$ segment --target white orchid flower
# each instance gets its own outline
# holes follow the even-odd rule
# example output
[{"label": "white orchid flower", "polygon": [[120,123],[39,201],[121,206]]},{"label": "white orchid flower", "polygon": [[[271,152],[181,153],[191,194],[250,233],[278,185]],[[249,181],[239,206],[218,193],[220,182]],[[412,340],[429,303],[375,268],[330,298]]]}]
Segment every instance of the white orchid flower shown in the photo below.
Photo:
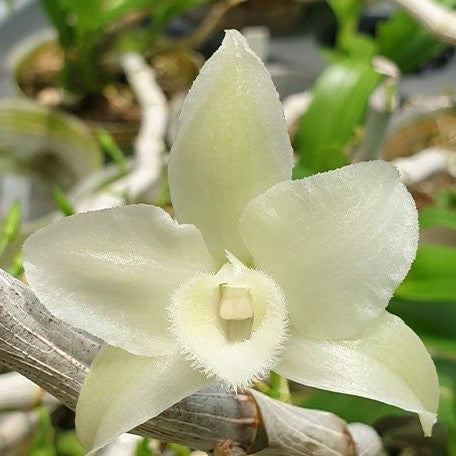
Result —
[{"label": "white orchid flower", "polygon": [[266,68],[237,31],[228,31],[219,51],[205,64],[186,99],[169,165],[169,186],[178,224],[166,212],[153,206],[135,205],[68,217],[34,234],[24,246],[24,262],[28,282],[44,305],[57,317],[98,337],[106,343],[93,362],[78,402],[76,420],[78,435],[85,448],[95,450],[217,379],[234,388],[244,388],[271,370],[305,385],[376,399],[418,413],[428,435],[437,416],[438,386],[435,368],[421,341],[400,319],[384,310],[393,292],[405,276],[416,253],[418,233],[416,209],[395,168],[386,162],[360,163],[297,181],[291,181],[293,156],[279,99]]}]

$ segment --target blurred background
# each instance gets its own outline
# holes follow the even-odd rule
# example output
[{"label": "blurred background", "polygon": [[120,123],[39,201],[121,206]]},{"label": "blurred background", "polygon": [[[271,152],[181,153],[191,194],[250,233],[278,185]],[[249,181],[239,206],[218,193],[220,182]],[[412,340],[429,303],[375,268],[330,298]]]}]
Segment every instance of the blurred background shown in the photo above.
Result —
[{"label": "blurred background", "polygon": [[[369,400],[290,384],[289,393],[274,375],[256,386],[263,392],[301,406],[331,411],[348,421],[372,424],[382,437],[386,455],[456,455],[456,52],[456,0],[433,0],[440,8],[422,16],[429,1],[281,0],[0,0],[0,267],[21,278],[21,246],[26,237],[51,221],[82,211],[140,202],[156,204],[172,213],[166,174],[167,161],[183,99],[204,61],[219,47],[225,28],[239,29],[270,71],[282,101],[296,159],[294,178],[304,177],[361,160],[386,159],[396,164],[419,209],[420,243],[415,263],[389,305],[389,310],[404,319],[421,337],[437,364],[441,387],[440,417],[431,439],[424,439],[416,417],[392,407]],[[78,456],[84,454],[74,437],[74,414],[37,387],[24,384],[21,375],[0,369],[0,455]],[[100,455],[204,455],[175,445],[124,435]],[[449,32],[438,28],[440,13],[447,19]]]}]

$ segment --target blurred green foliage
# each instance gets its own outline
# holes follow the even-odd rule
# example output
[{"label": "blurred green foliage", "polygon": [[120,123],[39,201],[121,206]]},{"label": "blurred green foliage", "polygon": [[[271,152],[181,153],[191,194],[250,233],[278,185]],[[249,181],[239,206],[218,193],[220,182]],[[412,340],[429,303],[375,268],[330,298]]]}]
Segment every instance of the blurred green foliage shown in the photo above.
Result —
[{"label": "blurred green foliage", "polygon": [[447,441],[448,449],[448,454],[453,456],[456,455],[456,363],[442,362],[438,362],[437,364],[439,375],[440,388],[441,392],[440,396],[439,417],[440,420],[445,423],[448,431],[448,437]]},{"label": "blurred green foliage", "polygon": [[24,272],[24,270],[22,262],[22,252],[20,248],[13,257],[13,258],[6,270],[7,272],[15,277],[20,277]]},{"label": "blurred green foliage", "polygon": [[348,56],[353,59],[361,60],[367,62],[377,51],[377,45],[374,39],[364,34],[358,32],[358,26],[364,3],[360,0],[328,0],[328,3],[331,7],[336,17],[338,24],[338,32],[336,38],[335,52]]},{"label": "blurred green foliage", "polygon": [[56,446],[58,456],[84,456],[86,453],[79,444],[75,431],[58,431],[57,434],[55,448]]},{"label": "blurred green foliage", "polygon": [[[331,50],[325,49],[323,53],[329,60],[329,66],[319,77],[312,90],[312,100],[300,123],[296,144],[298,163],[294,171],[294,178],[301,178],[319,172],[336,168],[348,163],[346,150],[356,139],[356,132],[362,132],[367,107],[371,94],[383,79],[372,67],[372,56],[381,54],[393,61],[404,72],[415,71],[449,46],[436,39],[410,16],[400,10],[378,26],[376,36],[370,37],[358,31],[364,1],[358,0],[327,0],[335,15],[338,23],[335,47]],[[450,8],[456,9],[456,0],[436,0]]]},{"label": "blurred green foliage", "polygon": [[[80,98],[90,94],[98,94],[109,79],[113,63],[121,52],[128,50],[143,52],[154,44],[170,21],[175,17],[183,14],[192,8],[209,0],[46,0],[40,0],[42,6],[57,33],[58,41],[64,55],[64,63],[62,82],[64,89]],[[130,35],[131,39],[120,39],[124,35]],[[125,49],[126,42],[131,49]]]},{"label": "blurred green foliage", "polygon": [[138,444],[135,452],[135,456],[154,456],[154,452],[150,449],[149,445],[150,439],[144,438]]},{"label": "blurred green foliage", "polygon": [[65,216],[69,216],[74,214],[75,212],[72,206],[64,192],[57,186],[55,186],[53,190],[55,204],[58,210]]},{"label": "blurred green foliage", "polygon": [[55,435],[55,431],[52,425],[51,419],[49,414],[45,408],[38,408],[39,418],[38,424],[33,437],[31,445],[28,452],[29,456],[57,456],[57,454],[54,443]]},{"label": "blurred green foliage", "polygon": [[38,424],[34,432],[30,446],[27,453],[28,456],[84,456],[86,453],[78,443],[76,435],[74,431],[61,431],[54,428],[49,412],[44,408],[38,408],[39,417]]},{"label": "blurred green foliage", "polygon": [[[349,162],[347,149],[356,143],[357,135],[362,128],[370,96],[383,79],[371,66],[371,59],[375,52],[385,55],[396,63],[402,71],[414,71],[448,46],[434,38],[405,13],[399,11],[379,27],[377,36],[372,39],[357,32],[363,3],[359,0],[327,0],[336,16],[339,25],[335,49],[324,53],[329,59],[329,66],[319,77],[312,91],[312,100],[300,123],[296,144],[298,160],[293,173],[295,179],[341,167]],[[456,453],[456,248],[442,245],[429,245],[420,243],[415,260],[405,280],[398,288],[387,310],[402,318],[422,339],[435,360],[441,384],[441,402],[439,412],[439,421],[444,424],[448,433],[448,448],[451,455]],[[314,389],[298,395],[299,405],[333,412],[349,422],[359,421],[372,425],[384,416],[405,415],[399,409],[367,399]],[[456,194],[449,189],[436,194],[434,206],[426,208],[419,213],[420,230],[438,228],[456,230]],[[445,6],[456,8],[456,0],[443,0]]]},{"label": "blurred green foliage", "polygon": [[431,301],[419,301],[407,300],[394,297],[389,304],[388,310],[400,317],[419,335],[435,358],[440,358],[456,361],[456,328],[454,324],[456,320],[456,301],[445,301],[441,302]]},{"label": "blurred green foliage", "polygon": [[[375,55],[382,55],[393,61],[403,73],[416,71],[444,50],[450,46],[440,41],[424,28],[412,17],[400,9],[395,12],[385,21],[379,23],[374,36],[372,37],[359,32],[359,25],[364,5],[363,0],[327,0],[337,20],[338,28],[334,52],[345,55],[353,59],[361,59],[366,61]],[[433,0],[450,9],[456,9],[456,0]]]},{"label": "blurred green foliage", "polygon": [[456,230],[456,211],[442,207],[436,206],[431,207],[427,207],[421,210],[419,214],[419,224],[421,229],[433,228],[438,226],[451,229]]},{"label": "blurred green foliage", "polygon": [[[435,38],[425,29],[412,18],[404,12],[398,11],[388,20],[378,26],[376,39],[378,47],[379,54],[386,56],[397,64],[401,71],[405,73],[417,70],[449,46]],[[456,0],[434,0],[451,9],[456,9]]]},{"label": "blurred green foliage", "polygon": [[296,143],[298,162],[294,170],[294,178],[299,178],[339,167],[349,163],[344,151],[349,142],[353,140],[356,128],[362,122],[370,95],[382,78],[372,67],[370,63],[345,59],[331,64],[319,77],[312,92],[312,100],[301,121]]},{"label": "blurred green foliage", "polygon": [[166,450],[170,451],[170,452],[174,453],[175,456],[190,456],[191,452],[192,451],[188,448],[184,446],[177,444],[170,443],[166,446]]},{"label": "blurred green foliage", "polygon": [[17,236],[19,232],[21,223],[21,208],[19,202],[15,202],[8,210],[5,216],[0,229],[0,257],[4,254],[8,246],[13,243]]},{"label": "blurred green foliage", "polygon": [[101,128],[96,131],[96,137],[102,149],[117,165],[121,174],[126,173],[127,169],[127,163],[126,158],[123,152],[109,132],[105,129]]},{"label": "blurred green foliage", "polygon": [[435,197],[435,207],[453,210],[456,210],[456,192],[451,189],[444,189],[439,191]]},{"label": "blurred green foliage", "polygon": [[450,301],[456,301],[456,248],[438,245],[431,245],[421,244],[418,249],[416,258],[408,274],[406,279],[396,290],[395,295],[400,298],[416,301],[437,301],[441,302]]},{"label": "blurred green foliage", "polygon": [[385,416],[407,414],[403,410],[386,404],[365,398],[322,390],[314,389],[300,399],[297,405],[308,408],[314,409],[325,410],[334,413],[349,423],[354,422],[362,422],[369,425],[373,425],[376,421]]},{"label": "blurred green foliage", "polygon": [[5,270],[16,277],[20,276],[23,272],[22,261],[22,253],[20,248],[11,257],[11,253],[7,251],[15,248],[14,246],[19,234],[22,220],[22,212],[19,202],[14,202],[8,210],[3,220],[0,225],[0,261]]}]

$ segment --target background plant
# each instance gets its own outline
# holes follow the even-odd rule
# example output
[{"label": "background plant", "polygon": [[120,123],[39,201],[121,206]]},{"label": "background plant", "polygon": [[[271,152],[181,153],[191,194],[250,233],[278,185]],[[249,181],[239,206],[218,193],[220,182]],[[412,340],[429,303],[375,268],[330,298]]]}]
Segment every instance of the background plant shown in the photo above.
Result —
[{"label": "background plant", "polygon": [[[98,94],[117,68],[116,61],[120,53],[129,50],[144,52],[159,41],[167,24],[171,19],[184,13],[198,5],[209,2],[205,0],[83,0],[75,2],[71,0],[40,0],[42,6],[57,33],[57,39],[63,54],[62,87],[79,99],[89,95]],[[135,38],[123,39],[119,38],[127,32]]]},{"label": "background plant", "polygon": [[[391,60],[405,74],[418,71],[450,46],[437,39],[403,11],[397,11],[388,19],[378,25],[374,37],[359,33],[359,24],[364,2],[357,0],[327,0],[338,21],[338,30],[334,48],[322,51],[329,62],[327,69],[321,74],[312,90],[312,100],[301,120],[295,144],[298,161],[293,173],[296,178],[330,170],[350,163],[350,151],[358,146],[363,136],[370,97],[386,78],[376,72],[372,64],[372,58],[376,55],[381,55]],[[433,356],[437,366],[441,385],[441,401],[438,420],[444,424],[448,432],[448,454],[456,454],[456,332],[454,324],[456,317],[456,245],[420,243],[416,258],[406,279],[398,288],[389,306],[390,311],[398,315],[417,332]],[[398,409],[360,398],[315,390],[301,399],[301,405],[329,410],[348,420],[358,419],[372,425],[385,416],[403,415]],[[454,191],[450,188],[436,194],[432,205],[418,212],[421,233],[437,228],[455,234],[456,226],[456,201]],[[415,436],[409,439],[417,449],[430,444]],[[456,9],[455,0],[439,0],[447,8]],[[395,431],[406,439],[407,432]]]}]

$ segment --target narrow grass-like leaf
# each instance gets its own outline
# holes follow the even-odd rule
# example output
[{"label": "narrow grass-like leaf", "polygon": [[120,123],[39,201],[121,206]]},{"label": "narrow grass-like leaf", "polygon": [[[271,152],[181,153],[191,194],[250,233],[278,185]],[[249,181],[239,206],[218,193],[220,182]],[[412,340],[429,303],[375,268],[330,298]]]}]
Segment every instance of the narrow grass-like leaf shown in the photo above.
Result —
[{"label": "narrow grass-like leaf", "polygon": [[72,206],[64,192],[57,186],[55,186],[53,190],[54,199],[56,206],[63,214],[63,215],[68,216],[73,215],[75,212]]},{"label": "narrow grass-like leaf", "polygon": [[22,251],[23,250],[19,249],[14,256],[10,264],[7,269],[7,272],[15,277],[17,277],[21,276],[24,272],[24,270],[22,262]]},{"label": "narrow grass-like leaf", "polygon": [[121,173],[126,173],[126,159],[124,153],[116,143],[113,138],[107,130],[101,128],[97,130],[96,135],[98,141],[100,145],[105,152],[118,166]]},{"label": "narrow grass-like leaf", "polygon": [[3,255],[6,249],[16,238],[19,232],[21,224],[21,207],[19,202],[15,202],[9,209],[6,214],[3,223],[1,227],[0,236],[0,257]]}]

